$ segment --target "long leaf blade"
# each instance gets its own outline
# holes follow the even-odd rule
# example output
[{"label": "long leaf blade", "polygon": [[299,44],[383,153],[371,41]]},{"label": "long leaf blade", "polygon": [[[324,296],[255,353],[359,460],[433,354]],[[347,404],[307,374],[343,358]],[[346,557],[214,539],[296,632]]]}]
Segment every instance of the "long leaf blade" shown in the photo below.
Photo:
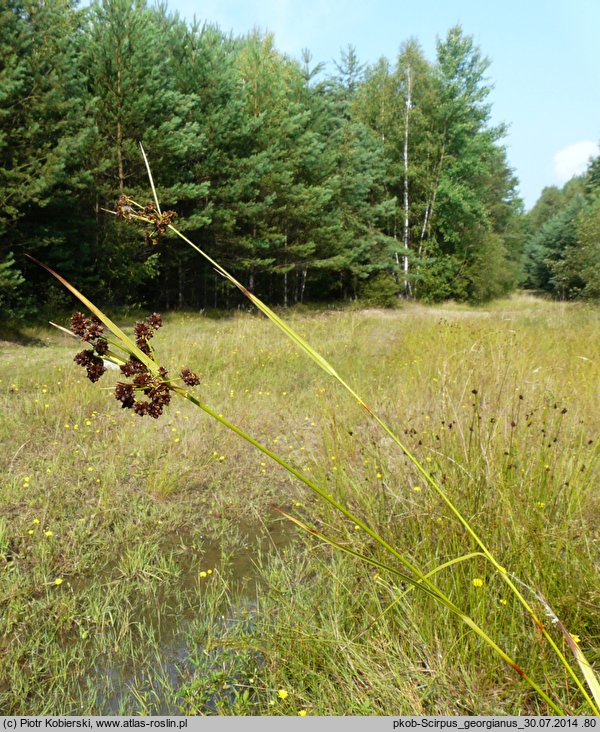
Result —
[{"label": "long leaf blade", "polygon": [[27,257],[46,270],[53,276],[88,308],[122,343],[127,351],[145,365],[152,374],[158,375],[158,365],[138,348],[136,344],[107,316],[84,295],[59,274],[46,265],[28,254]]}]

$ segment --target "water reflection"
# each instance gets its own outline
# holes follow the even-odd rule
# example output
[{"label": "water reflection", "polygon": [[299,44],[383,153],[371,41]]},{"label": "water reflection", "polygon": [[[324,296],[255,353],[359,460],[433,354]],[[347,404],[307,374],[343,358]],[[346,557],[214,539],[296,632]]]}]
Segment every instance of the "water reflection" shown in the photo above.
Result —
[{"label": "water reflection", "polygon": [[[266,529],[264,525],[242,528],[242,546],[232,554],[223,556],[222,542],[204,539],[194,551],[186,547],[178,536],[169,537],[159,548],[165,565],[173,568],[173,575],[151,591],[141,592],[139,601],[130,611],[139,641],[134,660],[116,652],[104,655],[81,683],[80,693],[95,699],[94,713],[100,715],[119,715],[137,713],[168,715],[181,715],[187,707],[185,700],[177,697],[176,691],[192,679],[204,676],[222,681],[220,693],[209,692],[204,698],[203,706],[205,713],[211,713],[224,696],[234,693],[236,678],[222,678],[224,668],[237,665],[225,663],[221,650],[203,648],[198,627],[203,621],[198,615],[201,595],[208,582],[220,582],[224,588],[220,611],[211,616],[211,636],[224,635],[235,625],[247,633],[252,632],[258,586],[260,582],[258,564],[269,552],[278,552],[288,545],[296,532],[289,522],[277,520]],[[123,580],[124,565],[117,562],[104,575]],[[201,579],[199,573],[212,569],[212,573]]]}]

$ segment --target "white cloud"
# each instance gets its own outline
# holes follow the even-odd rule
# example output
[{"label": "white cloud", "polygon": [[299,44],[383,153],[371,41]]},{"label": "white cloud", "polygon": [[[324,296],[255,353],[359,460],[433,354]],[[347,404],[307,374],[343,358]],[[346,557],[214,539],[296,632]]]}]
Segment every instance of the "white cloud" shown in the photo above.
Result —
[{"label": "white cloud", "polygon": [[597,144],[591,141],[580,141],[564,148],[554,155],[554,172],[560,183],[564,183],[574,176],[582,174],[586,170],[590,157],[594,157],[600,153],[600,149]]}]

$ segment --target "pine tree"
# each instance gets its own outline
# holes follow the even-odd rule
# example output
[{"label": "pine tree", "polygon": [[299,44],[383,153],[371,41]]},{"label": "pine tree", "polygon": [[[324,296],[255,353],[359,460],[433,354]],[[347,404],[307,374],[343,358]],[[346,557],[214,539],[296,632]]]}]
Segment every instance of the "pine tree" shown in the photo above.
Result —
[{"label": "pine tree", "polygon": [[172,42],[180,30],[180,24],[161,9],[149,9],[143,0],[104,0],[92,6],[86,40],[84,66],[94,104],[95,139],[89,151],[90,167],[94,177],[94,208],[97,216],[98,234],[93,248],[96,263],[102,274],[104,286],[116,300],[141,298],[144,287],[158,275],[160,268],[171,264],[169,247],[158,251],[143,241],[132,228],[101,213],[101,209],[114,209],[115,200],[124,192],[143,203],[151,199],[146,171],[139,146],[142,142],[151,162],[160,202],[164,209],[177,209],[179,216],[177,224],[183,231],[196,231],[210,221],[203,210],[208,185],[196,177],[196,160],[204,155],[205,139],[194,114],[198,99],[194,92],[184,93],[176,88]]},{"label": "pine tree", "polygon": [[[30,281],[31,292],[38,280],[43,284],[34,288],[43,299],[48,300],[47,278],[39,279],[39,271],[22,258],[23,252],[36,255],[55,265],[62,264],[67,275],[74,272],[78,261],[74,254],[79,224],[78,197],[87,181],[84,163],[85,147],[89,128],[86,122],[86,99],[84,81],[78,67],[78,56],[80,49],[80,15],[70,0],[42,3],[31,0],[8,0],[0,10],[0,243],[5,254],[10,248],[15,254],[14,274],[21,270]],[[13,260],[4,258],[4,265]]]},{"label": "pine tree", "polygon": [[529,273],[535,284],[559,298],[580,298],[597,300],[600,296],[600,178],[598,174],[600,157],[592,160],[585,175],[572,179],[559,191],[555,191],[552,199],[555,205],[554,215],[545,223],[539,222],[539,211],[548,209],[549,192],[545,190],[529,216],[539,225],[529,239],[527,246]]},{"label": "pine tree", "polygon": [[[423,264],[425,286],[422,294],[434,298],[445,297],[484,300],[510,289],[516,274],[503,238],[506,226],[505,215],[518,211],[514,178],[506,163],[504,151],[497,143],[505,131],[503,126],[490,126],[489,86],[485,77],[489,62],[458,25],[449,31],[445,40],[438,42],[436,72],[438,103],[434,120],[437,133],[437,154],[423,224],[423,253],[427,260]],[[499,215],[498,203],[504,199],[508,204]]]},{"label": "pine tree", "polygon": [[571,179],[561,190],[553,186],[545,188],[534,206],[525,218],[526,237],[521,282],[524,287],[541,290],[560,297],[565,297],[575,289],[581,289],[584,283],[577,277],[573,278],[568,274],[563,261],[569,248],[576,247],[577,241],[576,225],[580,215],[585,206],[586,183],[583,177]]}]

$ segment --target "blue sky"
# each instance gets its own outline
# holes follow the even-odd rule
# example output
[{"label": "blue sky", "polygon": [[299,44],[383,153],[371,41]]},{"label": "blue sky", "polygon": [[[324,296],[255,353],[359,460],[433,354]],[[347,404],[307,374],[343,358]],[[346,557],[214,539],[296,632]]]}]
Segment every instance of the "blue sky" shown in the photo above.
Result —
[{"label": "blue sky", "polygon": [[330,62],[339,56],[340,49],[352,44],[363,62],[372,63],[382,56],[394,60],[402,42],[413,35],[419,40],[427,57],[434,60],[436,39],[459,21],[492,62],[488,74],[494,86],[491,98],[494,122],[506,122],[510,131],[505,141],[510,162],[520,181],[520,192],[528,208],[532,206],[545,185],[561,185],[574,173],[583,172],[588,156],[596,152],[600,136],[600,0],[427,0],[232,0],[169,0],[169,8],[186,18],[215,22],[224,30],[243,35],[254,27],[273,31],[277,48],[297,58],[304,47],[312,51],[314,61]]}]

